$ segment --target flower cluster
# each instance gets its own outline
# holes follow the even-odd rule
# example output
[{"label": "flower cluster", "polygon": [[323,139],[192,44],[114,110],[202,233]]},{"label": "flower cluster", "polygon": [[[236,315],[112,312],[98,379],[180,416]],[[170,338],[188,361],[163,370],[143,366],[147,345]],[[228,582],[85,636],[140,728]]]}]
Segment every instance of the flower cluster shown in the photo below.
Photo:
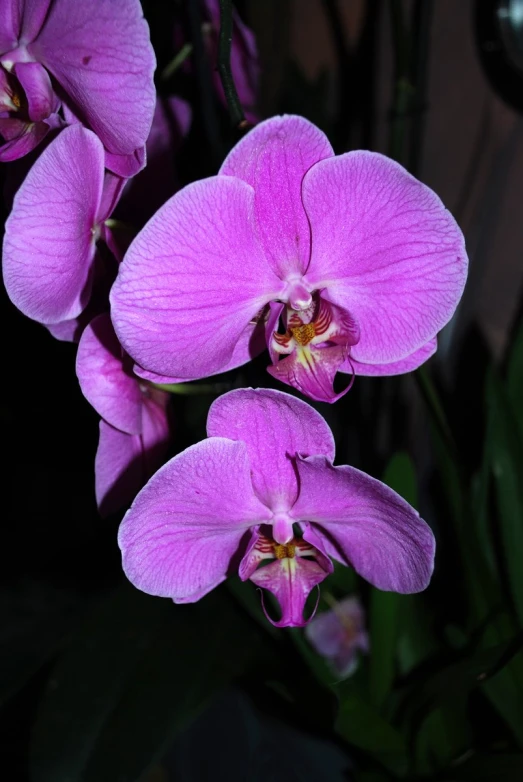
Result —
[{"label": "flower cluster", "polygon": [[[118,532],[125,573],[139,589],[183,603],[196,601],[234,573],[272,594],[278,604],[277,615],[263,602],[267,616],[277,627],[302,626],[310,621],[309,595],[333,571],[333,560],[349,566],[378,589],[407,593],[425,589],[432,574],[435,543],[431,530],[409,504],[384,484],[350,466],[334,466],[334,438],[323,417],[304,401],[274,389],[235,389],[218,398],[208,411],[207,437],[164,463],[173,429],[168,393],[161,385],[186,382],[240,367],[267,348],[270,376],[314,400],[333,403],[349,390],[355,375],[394,375],[415,369],[435,352],[437,334],[453,315],[466,281],[467,262],[462,233],[437,196],[395,162],[377,153],[356,150],[336,157],[324,133],[300,116],[274,117],[258,124],[230,151],[217,175],[180,188],[172,164],[191,122],[190,107],[178,97],[156,98],[153,81],[154,55],[138,0],[96,0],[82,4],[71,0],[7,1],[0,19],[1,160],[12,161],[33,151],[28,173],[16,193],[6,227],[3,251],[3,275],[9,298],[25,315],[45,325],[56,338],[78,342],[77,374],[82,392],[101,418],[95,469],[96,498],[102,515],[130,505]],[[354,601],[318,618],[309,631],[311,641],[344,676],[351,670],[356,649],[366,649],[362,611]],[[236,16],[231,65],[250,121],[255,123],[256,49],[252,35]],[[219,4],[205,0],[209,53],[215,55]],[[334,388],[337,373],[347,376],[341,392]]]}]

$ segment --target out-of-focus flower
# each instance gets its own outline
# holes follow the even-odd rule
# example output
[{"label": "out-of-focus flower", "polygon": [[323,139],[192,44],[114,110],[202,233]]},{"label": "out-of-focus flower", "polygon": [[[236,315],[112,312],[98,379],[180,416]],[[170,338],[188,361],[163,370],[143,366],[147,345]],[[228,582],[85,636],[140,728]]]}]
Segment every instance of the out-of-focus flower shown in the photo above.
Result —
[{"label": "out-of-focus flower", "polygon": [[177,156],[183,141],[189,130],[192,118],[191,108],[187,102],[177,96],[162,99],[158,96],[151,131],[146,144],[147,166],[133,178],[128,180],[115,213],[115,217],[131,224],[136,229],[141,228],[147,221],[179,188],[179,181],[177,175]]},{"label": "out-of-focus flower", "polygon": [[75,0],[3,0],[0,16],[0,133],[6,141],[0,149],[0,161],[14,160],[34,149],[51,129],[73,122],[81,122],[97,133],[107,152],[107,168],[123,176],[130,176],[143,166],[143,148],[151,126],[155,100],[153,77],[156,59],[149,38],[149,31],[138,0],[96,0],[86,3]]},{"label": "out-of-focus flower", "polygon": [[11,300],[25,315],[43,324],[52,325],[76,319],[89,303],[98,258],[97,241],[101,238],[116,255],[120,251],[107,221],[120,195],[124,180],[109,172],[104,172],[104,148],[95,133],[76,124],[61,132],[39,157],[18,190],[6,225],[3,249],[3,275],[7,292]]},{"label": "out-of-focus flower", "polygon": [[170,420],[168,410],[169,395],[134,376],[132,372],[132,363],[124,353],[116,337],[108,313],[96,317],[83,331],[78,348],[76,368],[80,386],[85,397],[101,417],[99,443],[95,461],[95,487],[97,503],[101,514],[105,516],[129,505],[137,492],[160,465],[166,452],[170,436]]},{"label": "out-of-focus flower", "polygon": [[436,335],[454,313],[466,280],[467,262],[463,237],[456,223],[435,194],[395,162],[375,152],[355,151],[335,157],[325,134],[301,117],[285,116],[264,121],[245,136],[226,158],[218,176],[190,184],[171,198],[148,223],[129,248],[112,291],[113,322],[123,346],[144,370],[191,381],[243,364],[259,352],[259,336],[264,336],[273,361],[268,372],[316,400],[332,402],[342,396],[332,390],[336,371],[360,374],[395,374],[416,368],[436,351]]},{"label": "out-of-focus flower", "polygon": [[359,652],[369,652],[369,638],[365,628],[365,617],[363,608],[357,597],[348,597],[334,605],[333,609],[316,615],[306,629],[306,637],[318,653],[326,658],[332,665],[334,670],[341,678],[345,678],[352,674],[357,666]]},{"label": "out-of-focus flower", "polygon": [[424,590],[432,574],[435,542],[431,530],[410,505],[384,484],[349,466],[333,466],[334,444],[332,434],[324,419],[305,402],[278,391],[241,389],[222,395],[210,408],[207,424],[208,439],[191,446],[164,465],[137,496],[119,528],[124,571],[133,584],[147,593],[168,597],[179,603],[195,602],[235,572],[273,593],[281,608],[281,619],[273,624],[280,627],[305,625],[304,608],[309,593],[332,571],[331,557],[352,568],[380,589],[406,593]]}]

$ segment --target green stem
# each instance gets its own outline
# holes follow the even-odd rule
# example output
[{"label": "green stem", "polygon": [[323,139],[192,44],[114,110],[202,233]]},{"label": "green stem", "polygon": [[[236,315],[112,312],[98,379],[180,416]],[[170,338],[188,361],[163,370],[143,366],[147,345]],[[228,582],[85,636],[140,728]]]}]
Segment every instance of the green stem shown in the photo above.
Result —
[{"label": "green stem", "polygon": [[191,43],[186,43],[162,71],[160,77],[162,81],[167,81],[178,69],[192,53],[193,47]]}]

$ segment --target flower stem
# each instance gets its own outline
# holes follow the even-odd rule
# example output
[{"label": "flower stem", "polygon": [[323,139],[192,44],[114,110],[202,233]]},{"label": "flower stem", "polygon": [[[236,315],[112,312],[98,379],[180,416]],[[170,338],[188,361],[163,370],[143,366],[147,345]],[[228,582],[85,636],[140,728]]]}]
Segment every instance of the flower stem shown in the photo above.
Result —
[{"label": "flower stem", "polygon": [[234,82],[231,66],[231,55],[233,28],[232,5],[232,0],[220,0],[220,29],[219,33],[217,67],[226,99],[232,125],[236,128],[241,129],[245,128],[248,124],[243,111]]}]

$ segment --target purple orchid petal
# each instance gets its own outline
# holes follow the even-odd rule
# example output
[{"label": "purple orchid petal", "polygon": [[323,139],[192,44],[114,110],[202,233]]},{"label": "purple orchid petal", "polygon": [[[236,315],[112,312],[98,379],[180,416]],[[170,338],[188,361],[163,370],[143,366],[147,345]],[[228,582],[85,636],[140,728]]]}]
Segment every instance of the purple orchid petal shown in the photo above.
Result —
[{"label": "purple orchid petal", "polygon": [[284,277],[293,273],[298,275],[304,272],[308,264],[310,252],[310,227],[301,199],[302,180],[306,172],[319,161],[334,155],[333,150],[325,135],[311,123],[301,117],[293,116],[273,117],[261,123],[252,130],[234,147],[225,160],[219,173],[240,178],[254,187],[256,220],[266,256],[275,273]]},{"label": "purple orchid petal", "polygon": [[331,661],[337,673],[344,678],[348,676],[353,672],[356,665],[359,651],[369,651],[369,639],[365,629],[365,621],[364,612],[359,600],[354,597],[349,597],[337,603],[334,609],[315,616],[305,630],[305,634],[308,640],[318,653]]},{"label": "purple orchid petal", "polygon": [[12,211],[6,223],[3,256],[4,280],[9,297],[24,314],[43,323],[53,323],[74,318],[85,308],[89,297],[92,278],[92,266],[95,253],[95,225],[102,192],[103,176],[103,147],[98,138],[91,132],[78,125],[63,130],[44,151],[27,175],[15,198]]},{"label": "purple orchid petal", "polygon": [[304,618],[304,610],[306,601],[312,589],[324,580],[329,575],[317,562],[296,557],[290,558],[277,559],[273,562],[258,569],[250,576],[250,580],[258,586],[271,592],[278,600],[281,610],[281,619],[277,621],[273,620],[265,610],[265,613],[270,622],[277,627],[302,627],[308,624],[314,614],[315,608],[309,618]]},{"label": "purple orchid petal", "polygon": [[138,379],[132,376],[124,356],[123,350],[116,337],[108,314],[98,315],[85,329],[79,343],[76,364],[76,370],[82,393],[103,419],[112,426],[128,434],[140,434],[142,430],[142,395]]},{"label": "purple orchid petal", "polygon": [[397,163],[377,153],[357,151],[319,162],[305,175],[302,194],[314,239],[306,280],[314,288],[327,288],[322,295],[329,300],[349,310],[362,329],[360,340],[350,353],[357,362],[377,364],[398,362],[427,344],[448,321],[454,312],[463,290],[467,271],[467,260],[462,234],[453,218],[433,192],[413,177]]},{"label": "purple orchid petal", "polygon": [[219,438],[212,438],[192,446],[172,459],[157,472],[136,498],[123,520],[119,532],[119,544],[122,551],[124,572],[134,585],[148,593],[172,598],[177,602],[192,602],[225,580],[242,541],[250,527],[270,519],[270,512],[255,496],[252,487],[248,454],[245,444]]},{"label": "purple orchid petal", "polygon": [[[26,44],[34,40],[40,31],[45,21],[52,0],[18,0],[22,11],[21,30],[18,39],[22,39]],[[59,3],[59,0],[54,1]]]},{"label": "purple orchid petal", "polygon": [[105,167],[115,174],[123,178],[129,178],[133,177],[142,171],[146,165],[146,150],[145,145],[138,148],[132,153],[124,155],[117,154],[106,151],[105,158]]},{"label": "purple orchid petal", "polygon": [[109,152],[127,156],[144,145],[150,130],[155,102],[153,75],[155,67],[155,56],[149,40],[149,31],[138,0],[98,0],[95,6],[75,0],[58,0],[51,5],[39,35],[27,48],[32,57],[43,64],[57,80],[74,105],[74,109],[97,134]]},{"label": "purple orchid petal", "polygon": [[235,348],[249,323],[270,300],[278,297],[284,285],[269,269],[256,239],[253,227],[253,190],[243,182],[229,177],[215,177],[189,185],[170,199],[154,216],[136,238],[128,250],[111,293],[112,315],[116,331],[124,347],[140,366],[157,374],[188,379],[207,376],[224,370],[230,364]]},{"label": "purple orchid petal", "polygon": [[15,48],[17,45],[21,27],[21,16],[22,8],[19,0],[4,0],[0,5],[0,55]]},{"label": "purple orchid petal", "polygon": [[45,122],[31,123],[20,120],[7,118],[8,119],[0,119],[0,133],[6,141],[0,148],[0,162],[11,162],[25,156],[35,149],[45,137],[50,129],[49,124]]},{"label": "purple orchid petal", "polygon": [[415,370],[435,354],[437,347],[437,339],[435,338],[406,358],[397,362],[393,362],[389,364],[367,364],[356,361],[351,358],[340,367],[340,371],[345,372],[352,372],[357,375],[366,376],[389,376],[407,373]]},{"label": "purple orchid petal", "polygon": [[32,62],[16,63],[13,69],[14,74],[18,79],[25,93],[27,101],[27,108],[29,119],[33,122],[38,122],[45,119],[51,114],[56,112],[59,107],[59,102],[56,97],[48,74],[40,63]]},{"label": "purple orchid petal", "polygon": [[278,380],[295,388],[307,396],[317,401],[333,403],[346,394],[352,384],[350,383],[345,389],[338,393],[334,393],[333,384],[336,373],[340,370],[345,361],[347,354],[347,348],[338,345],[328,347],[318,348],[314,346],[297,347],[291,354],[279,360],[277,364],[266,367],[269,374]]},{"label": "purple orchid petal", "polygon": [[333,436],[327,424],[321,415],[303,401],[278,391],[263,389],[239,389],[227,393],[213,402],[208,413],[207,430],[209,436],[225,437],[244,442],[247,447],[252,468],[252,479],[254,488],[259,498],[274,511],[287,510],[295,501],[298,491],[298,487],[293,458],[296,454],[322,454],[333,460],[335,448]]},{"label": "purple orchid petal", "polygon": [[109,218],[117,205],[121,196],[126,183],[125,179],[109,171],[105,171],[102,195],[97,217],[98,221],[103,221]]},{"label": "purple orchid petal", "polygon": [[[298,457],[297,466],[300,482],[300,494],[290,514],[297,521],[307,521],[313,523],[316,533],[323,539],[327,554],[354,568],[360,575],[379,589],[404,593],[419,592],[428,585],[433,569],[435,543],[432,531],[413,508],[386,485],[351,467],[345,466],[334,467],[325,457],[315,456],[304,459]],[[307,541],[308,535],[305,529],[303,537]]]},{"label": "purple orchid petal", "polygon": [[95,491],[100,514],[105,517],[130,505],[139,490],[161,465],[166,454],[171,432],[171,423],[168,408],[168,395],[156,390],[149,399],[143,400],[141,421],[142,427],[141,434],[129,434],[113,427],[103,419],[100,423],[100,439],[95,461]]}]

